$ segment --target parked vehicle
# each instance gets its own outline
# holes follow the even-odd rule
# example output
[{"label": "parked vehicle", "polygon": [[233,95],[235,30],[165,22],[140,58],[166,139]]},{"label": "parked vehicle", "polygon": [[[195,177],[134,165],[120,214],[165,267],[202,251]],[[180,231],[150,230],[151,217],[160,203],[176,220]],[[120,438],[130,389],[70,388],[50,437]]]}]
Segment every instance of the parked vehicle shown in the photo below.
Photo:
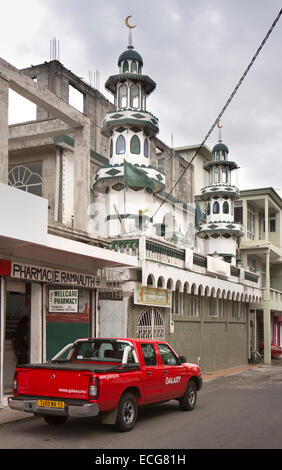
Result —
[{"label": "parked vehicle", "polygon": [[201,389],[202,381],[199,365],[187,363],[185,357],[177,355],[168,343],[161,341],[129,339],[95,339],[79,339],[67,346],[48,363],[24,365],[17,368],[14,377],[14,394],[8,401],[10,408],[41,415],[49,425],[64,423],[69,416],[82,417],[101,415],[103,423],[115,424],[118,430],[124,432],[132,429],[137,419],[137,410],[139,406],[176,399],[181,409],[185,411],[194,410],[197,398],[197,391]]},{"label": "parked vehicle", "polygon": [[[271,357],[274,358],[280,358],[282,354],[282,347],[281,347],[278,345],[271,344]],[[264,342],[260,343],[260,352],[263,358],[264,356]]]}]

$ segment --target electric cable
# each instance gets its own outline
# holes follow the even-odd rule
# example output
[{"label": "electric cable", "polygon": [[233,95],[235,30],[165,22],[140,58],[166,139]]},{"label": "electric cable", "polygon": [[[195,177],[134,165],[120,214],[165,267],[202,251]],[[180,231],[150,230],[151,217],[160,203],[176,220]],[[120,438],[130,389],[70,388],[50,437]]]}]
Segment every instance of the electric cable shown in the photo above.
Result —
[{"label": "electric cable", "polygon": [[221,118],[243,82],[245,78],[255,61],[265,44],[276,25],[280,18],[282,13],[282,8],[278,14],[268,31],[253,57],[252,58],[240,79],[231,94],[212,125],[202,142],[197,149],[194,155],[176,182],[171,189],[169,193],[167,193],[164,199],[159,206],[153,215],[151,220],[153,220],[155,216],[179,183],[179,182],[187,171],[205,143],[208,139],[213,131],[215,127],[219,122]]}]

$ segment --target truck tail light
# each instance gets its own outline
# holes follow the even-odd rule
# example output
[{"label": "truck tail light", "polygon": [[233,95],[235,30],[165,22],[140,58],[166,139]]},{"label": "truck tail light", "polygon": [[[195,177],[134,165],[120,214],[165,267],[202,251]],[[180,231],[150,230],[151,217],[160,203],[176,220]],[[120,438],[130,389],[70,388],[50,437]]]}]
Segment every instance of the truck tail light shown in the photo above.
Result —
[{"label": "truck tail light", "polygon": [[14,395],[17,395],[18,391],[18,372],[16,371],[14,375],[13,390]]},{"label": "truck tail light", "polygon": [[89,383],[89,400],[97,400],[99,395],[99,379],[96,377],[90,376]]}]

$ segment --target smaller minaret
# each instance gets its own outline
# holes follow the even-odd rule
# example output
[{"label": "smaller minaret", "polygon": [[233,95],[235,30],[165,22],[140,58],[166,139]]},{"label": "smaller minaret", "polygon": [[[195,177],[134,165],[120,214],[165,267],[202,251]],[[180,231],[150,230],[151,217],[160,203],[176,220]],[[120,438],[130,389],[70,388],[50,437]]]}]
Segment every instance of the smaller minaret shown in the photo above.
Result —
[{"label": "smaller minaret", "polygon": [[236,264],[236,259],[237,239],[243,234],[243,225],[234,222],[234,201],[239,198],[239,189],[231,183],[231,175],[232,171],[238,168],[236,163],[228,160],[229,150],[227,146],[222,142],[222,129],[218,122],[219,134],[218,143],[212,148],[212,160],[204,165],[209,174],[209,184],[202,189],[201,199],[206,202],[206,223],[201,225],[198,231],[197,236],[205,240],[205,254],[212,255],[216,254],[222,257],[226,261]]}]

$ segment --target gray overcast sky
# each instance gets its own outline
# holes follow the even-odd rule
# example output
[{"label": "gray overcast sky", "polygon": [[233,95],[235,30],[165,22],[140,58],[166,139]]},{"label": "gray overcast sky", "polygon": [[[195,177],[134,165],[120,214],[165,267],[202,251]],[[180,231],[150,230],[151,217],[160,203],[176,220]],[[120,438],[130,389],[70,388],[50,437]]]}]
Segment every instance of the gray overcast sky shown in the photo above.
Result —
[{"label": "gray overcast sky", "polygon": [[[157,84],[157,88],[148,101],[147,108],[160,119],[160,139],[170,145],[172,132],[175,147],[200,143],[203,139],[255,52],[282,6],[280,0],[164,0],[105,0],[11,0],[2,8],[0,36],[2,57],[18,68],[49,61],[49,41],[54,36],[60,41],[60,59],[64,66],[87,81],[89,71],[99,70],[101,75],[100,91],[104,92],[104,84],[109,75],[117,72],[117,58],[127,47],[128,31],[124,24],[125,16],[132,15],[131,22],[138,25],[133,31],[133,43],[136,50],[142,55],[144,63],[143,73],[149,75]],[[281,48],[282,40],[282,17],[223,118],[223,140],[230,149],[229,158],[236,161],[240,167],[238,174],[238,186],[242,189],[271,186],[282,196],[282,98],[281,94],[282,72]],[[211,148],[217,141],[218,135],[216,129],[207,143]]]}]

